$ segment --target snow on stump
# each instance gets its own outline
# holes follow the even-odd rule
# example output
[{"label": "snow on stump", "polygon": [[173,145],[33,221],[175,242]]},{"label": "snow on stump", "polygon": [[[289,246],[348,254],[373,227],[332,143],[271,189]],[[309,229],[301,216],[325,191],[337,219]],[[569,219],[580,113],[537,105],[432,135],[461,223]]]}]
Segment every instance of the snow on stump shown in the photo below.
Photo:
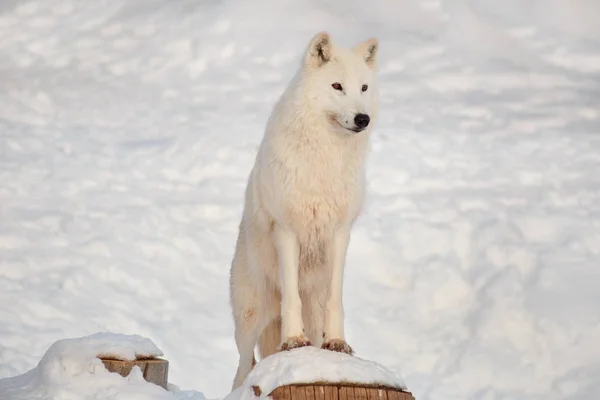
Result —
[{"label": "snow on stump", "polygon": [[124,377],[128,376],[134,366],[138,366],[140,369],[145,380],[167,389],[168,377],[168,361],[160,358],[143,358],[129,361],[107,358],[100,358],[104,365],[108,371],[117,373]]},{"label": "snow on stump", "polygon": [[[119,398],[170,399],[174,398],[162,387],[148,383],[146,374],[143,365],[164,365],[164,373],[161,378],[162,384],[166,386],[166,361],[156,359],[164,354],[151,340],[137,335],[128,335],[104,332],[82,337],[58,340],[49,347],[37,366],[21,375],[0,379],[0,399],[22,400],[37,399],[98,399]],[[130,363],[130,367],[117,370],[112,367]],[[109,369],[120,373],[111,373]]]},{"label": "snow on stump", "polygon": [[411,393],[396,388],[381,386],[365,385],[345,383],[344,384],[322,383],[314,384],[297,384],[280,386],[268,395],[274,400],[415,400]]},{"label": "snow on stump", "polygon": [[400,376],[380,364],[354,356],[308,346],[287,351],[278,352],[262,360],[256,364],[241,386],[228,395],[224,400],[251,400],[271,398],[275,400],[414,400]]}]

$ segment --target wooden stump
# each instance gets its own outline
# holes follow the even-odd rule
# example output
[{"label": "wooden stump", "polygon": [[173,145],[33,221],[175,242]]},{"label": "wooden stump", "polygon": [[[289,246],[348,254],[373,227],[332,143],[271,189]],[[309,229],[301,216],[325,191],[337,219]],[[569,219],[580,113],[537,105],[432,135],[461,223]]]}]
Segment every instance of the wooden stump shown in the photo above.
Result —
[{"label": "wooden stump", "polygon": [[108,371],[117,373],[124,377],[128,376],[132,368],[137,365],[141,370],[146,381],[153,383],[167,389],[168,375],[168,361],[163,359],[157,358],[139,359],[132,361],[127,361],[112,359],[105,359],[101,358],[101,359]]},{"label": "wooden stump", "polygon": [[[367,385],[348,383],[326,383],[300,384],[295,384],[278,387],[269,394],[273,400],[415,400],[411,393],[396,388],[372,385]],[[261,392],[260,387],[254,386],[253,389],[255,394],[259,396]]]}]

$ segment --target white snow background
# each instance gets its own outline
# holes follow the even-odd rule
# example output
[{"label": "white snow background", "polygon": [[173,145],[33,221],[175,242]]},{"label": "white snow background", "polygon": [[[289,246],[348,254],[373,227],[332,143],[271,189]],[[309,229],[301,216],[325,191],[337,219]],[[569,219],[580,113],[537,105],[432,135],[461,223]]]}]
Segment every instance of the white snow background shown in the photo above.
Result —
[{"label": "white snow background", "polygon": [[50,346],[58,340],[108,331],[150,337],[170,362],[170,381],[184,389],[193,389],[213,399],[227,396],[237,363],[228,299],[228,273],[242,208],[244,186],[271,107],[293,73],[308,41],[317,31],[328,30],[335,41],[347,46],[376,35],[380,41],[381,110],[368,163],[368,194],[365,209],[354,230],[348,256],[344,293],[347,338],[359,357],[379,363],[399,373],[417,399],[600,399],[600,6],[597,0],[373,0],[253,1],[199,0],[23,1],[0,1],[0,379],[20,375],[36,366]]}]

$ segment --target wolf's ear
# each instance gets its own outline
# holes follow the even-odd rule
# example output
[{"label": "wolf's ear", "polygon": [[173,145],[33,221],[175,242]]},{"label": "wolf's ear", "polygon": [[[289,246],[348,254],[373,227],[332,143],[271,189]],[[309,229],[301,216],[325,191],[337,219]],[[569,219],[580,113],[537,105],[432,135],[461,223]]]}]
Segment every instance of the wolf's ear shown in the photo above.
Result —
[{"label": "wolf's ear", "polygon": [[319,67],[328,62],[331,58],[331,50],[332,48],[330,36],[327,32],[321,32],[314,36],[310,43],[305,57],[305,61],[307,65],[314,67]]},{"label": "wolf's ear", "polygon": [[373,70],[376,66],[377,55],[378,49],[378,40],[375,38],[371,38],[366,41],[357,45],[352,50],[358,55],[364,59],[368,66]]}]

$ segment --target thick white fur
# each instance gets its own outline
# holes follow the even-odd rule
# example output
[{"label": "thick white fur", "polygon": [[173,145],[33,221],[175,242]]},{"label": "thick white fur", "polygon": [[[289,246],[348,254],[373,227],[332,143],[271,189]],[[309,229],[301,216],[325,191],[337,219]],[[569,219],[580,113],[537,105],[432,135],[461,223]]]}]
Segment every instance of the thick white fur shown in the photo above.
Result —
[{"label": "thick white fur", "polygon": [[[349,50],[333,46],[329,34],[322,32],[311,40],[300,68],[277,103],[269,119],[246,189],[244,210],[231,269],[230,288],[231,302],[235,324],[235,338],[240,357],[233,388],[239,387],[254,365],[254,348],[258,342],[261,358],[265,357],[282,348],[292,348],[309,344],[351,353],[344,339],[342,292],[343,271],[351,227],[362,206],[365,189],[365,160],[372,123],[360,133],[352,132],[355,114],[368,114],[374,121],[377,114],[377,90],[375,76],[377,40],[371,39]],[[341,83],[343,91],[333,89],[332,83]],[[369,86],[363,93],[363,85]]]}]

